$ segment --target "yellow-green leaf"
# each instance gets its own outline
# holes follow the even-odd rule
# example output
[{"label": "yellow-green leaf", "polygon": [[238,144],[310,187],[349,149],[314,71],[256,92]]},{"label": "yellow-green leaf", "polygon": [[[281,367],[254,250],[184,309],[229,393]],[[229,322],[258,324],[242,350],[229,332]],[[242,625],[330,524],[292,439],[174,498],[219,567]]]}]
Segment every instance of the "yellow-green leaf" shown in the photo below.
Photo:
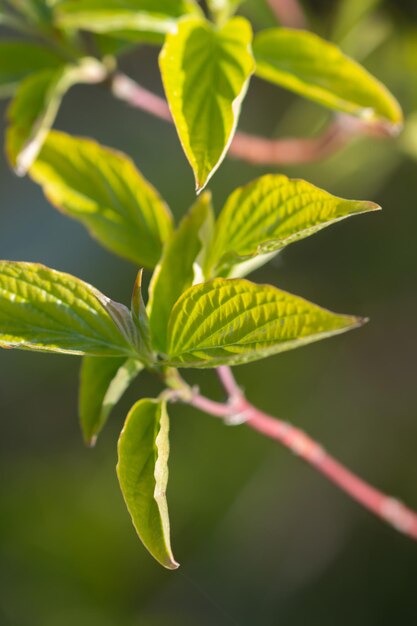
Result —
[{"label": "yellow-green leaf", "polygon": [[242,0],[207,0],[207,5],[211,14],[215,20],[218,24],[222,24],[228,20],[235,12],[240,4],[241,4]]},{"label": "yellow-green leaf", "polygon": [[160,262],[155,270],[150,286],[149,315],[153,347],[163,353],[166,353],[167,329],[168,321],[171,310],[176,301],[185,290],[193,284],[200,282],[204,279],[202,269],[207,243],[211,237],[214,221],[210,192],[204,192],[191,208],[165,246],[164,252]]},{"label": "yellow-green leaf", "polygon": [[234,134],[240,113],[240,109],[254,65],[251,49],[252,31],[249,23],[245,18],[237,17],[230,20],[223,26],[219,28],[205,20],[196,18],[184,18],[179,21],[175,31],[168,34],[160,56],[160,66],[165,91],[181,144],[194,172],[197,191],[202,190],[225,156]]},{"label": "yellow-green leaf", "polygon": [[85,354],[99,356],[121,356],[138,358],[134,326],[128,310],[121,305],[112,301],[90,285],[68,274],[56,271],[38,264],[8,261],[0,261],[0,347],[47,352],[58,352],[72,354]]},{"label": "yellow-green leaf", "polygon": [[338,47],[309,32],[282,28],[263,30],[254,38],[254,53],[256,60],[256,74],[262,78],[286,88],[327,107],[360,117],[367,121],[380,123],[395,132],[402,123],[402,114],[400,106],[388,89],[359,64],[342,53]]},{"label": "yellow-green leaf", "polygon": [[242,276],[245,271],[251,268],[244,262],[255,257],[261,257],[256,261],[258,266],[270,258],[270,254],[278,251],[289,244],[309,236],[324,228],[349,216],[381,208],[372,202],[347,200],[335,196],[303,180],[292,180],[283,175],[266,175],[246,185],[235,190],[228,199],[217,221],[207,261],[206,274],[212,277],[220,275],[227,276]]},{"label": "yellow-green leaf", "polygon": [[63,28],[75,28],[97,33],[106,33],[129,39],[148,40],[158,43],[162,43],[166,34],[174,27],[176,22],[182,15],[191,14],[201,14],[198,4],[192,0],[122,0],[75,0],[59,3],[56,12],[56,21]]},{"label": "yellow-green leaf", "polygon": [[103,81],[107,72],[103,65],[94,59],[85,58],[77,65],[65,65],[56,70],[45,70],[32,75],[22,82],[8,111],[8,118],[10,123],[7,133],[7,151],[9,159],[19,175],[24,175],[36,158],[49,131],[55,120],[63,97],[70,87],[77,83],[95,83]]},{"label": "yellow-green leaf", "polygon": [[56,207],[67,215],[80,221],[98,241],[113,252],[130,260],[139,265],[151,268],[155,266],[161,255],[163,242],[169,237],[172,229],[172,217],[168,208],[152,185],[142,176],[133,163],[125,154],[101,146],[90,139],[74,137],[53,130],[48,135],[39,157],[30,169],[30,176],[42,186],[47,197]]},{"label": "yellow-green leaf", "polygon": [[80,375],[79,404],[80,423],[85,443],[89,446],[94,446],[98,435],[106,423],[112,409],[137,375],[144,367],[138,360],[125,358],[92,357],[87,356],[83,358]]},{"label": "yellow-green leaf", "polygon": [[236,365],[260,359],[284,351],[296,348],[321,339],[355,328],[363,323],[363,319],[351,316],[335,314],[303,299],[268,285],[258,285],[242,279],[223,279],[219,278],[190,288],[179,298],[172,311],[169,322],[169,364],[179,367],[191,367],[204,368],[222,365]]},{"label": "yellow-green leaf", "polygon": [[141,541],[154,558],[165,567],[169,569],[175,569],[179,566],[174,559],[170,544],[170,532],[166,493],[168,474],[169,440],[169,420],[165,403],[156,400],[142,399],[134,405],[127,417],[118,445],[118,459],[117,472],[121,489],[134,526]]}]

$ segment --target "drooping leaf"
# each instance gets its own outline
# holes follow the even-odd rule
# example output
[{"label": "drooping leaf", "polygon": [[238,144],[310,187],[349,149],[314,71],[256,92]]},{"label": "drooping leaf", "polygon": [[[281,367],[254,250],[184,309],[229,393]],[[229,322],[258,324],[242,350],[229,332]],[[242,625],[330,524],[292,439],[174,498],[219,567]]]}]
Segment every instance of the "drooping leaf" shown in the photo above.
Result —
[{"label": "drooping leaf", "polygon": [[32,73],[38,72],[45,69],[53,69],[62,65],[62,58],[47,48],[37,44],[21,41],[2,41],[0,44],[0,97],[7,97],[13,94],[20,82]]},{"label": "drooping leaf", "polygon": [[94,445],[98,435],[104,426],[112,410],[134,379],[144,367],[138,360],[125,358],[91,357],[83,357],[80,375],[79,404],[80,423],[85,443],[90,446]]},{"label": "drooping leaf", "polygon": [[127,418],[119,440],[117,472],[121,489],[134,526],[141,541],[154,558],[165,567],[169,569],[175,569],[179,566],[174,559],[170,544],[170,532],[166,493],[168,474],[169,440],[169,420],[165,403],[156,400],[142,399],[133,406]]},{"label": "drooping leaf", "polygon": [[190,288],[179,298],[172,311],[169,322],[169,364],[179,367],[195,367],[199,368],[216,367],[223,364],[236,365],[260,359],[284,351],[299,347],[359,326],[365,321],[357,317],[335,314],[314,304],[268,285],[258,285],[242,279],[223,279],[219,278]]},{"label": "drooping leaf", "polygon": [[184,218],[170,240],[166,243],[161,261],[155,270],[150,287],[149,314],[151,330],[152,343],[155,348],[162,353],[166,353],[167,329],[168,321],[171,310],[176,301],[187,288],[203,280],[202,267],[204,263],[204,254],[211,236],[214,222],[214,215],[211,202],[211,196],[210,192],[205,192],[198,199]]},{"label": "drooping leaf", "polygon": [[82,222],[98,241],[113,252],[126,258],[141,266],[154,267],[160,258],[163,243],[172,231],[172,218],[168,208],[154,188],[143,177],[129,158],[122,153],[103,147],[89,139],[74,137],[52,130],[48,135],[39,157],[30,169],[30,174],[35,181],[41,184],[47,197],[56,207],[67,215]]},{"label": "drooping leaf", "polygon": [[402,123],[402,113],[399,104],[386,87],[356,62],[343,54],[338,47],[309,32],[282,28],[264,30],[255,36],[253,49],[256,60],[256,74],[262,78],[286,88],[327,107],[360,117],[369,122],[378,122],[395,132]]},{"label": "drooping leaf", "polygon": [[241,264],[251,258],[260,256],[260,263],[269,259],[271,254],[278,251],[289,244],[307,237],[328,226],[349,216],[379,209],[378,205],[368,202],[341,199],[303,180],[292,180],[283,175],[266,175],[234,191],[228,199],[217,221],[211,246],[208,255],[206,271],[207,276],[233,276],[240,275],[249,266]]},{"label": "drooping leaf", "polygon": [[7,151],[10,161],[19,175],[24,175],[36,158],[49,131],[54,122],[63,97],[70,87],[77,83],[95,83],[103,81],[107,73],[105,67],[95,59],[85,58],[77,65],[66,65],[56,70],[45,70],[32,75],[22,82],[8,111],[8,116],[10,124],[7,134]]},{"label": "drooping leaf", "polygon": [[47,352],[58,352],[72,354],[85,354],[99,356],[121,356],[138,358],[134,324],[127,308],[112,301],[90,285],[68,274],[56,271],[39,264],[8,261],[0,261],[0,347]]},{"label": "drooping leaf", "polygon": [[130,40],[145,41],[157,43],[162,43],[166,34],[173,29],[177,20],[183,15],[192,14],[201,14],[198,4],[192,0],[77,0],[62,2],[57,8],[56,17],[58,23],[61,27],[75,28],[97,33],[106,33]]},{"label": "drooping leaf", "polygon": [[224,158],[234,134],[240,113],[240,109],[254,65],[251,49],[252,31],[249,23],[245,18],[237,17],[230,20],[223,26],[219,28],[205,20],[196,18],[184,18],[178,22],[176,30],[168,34],[160,56],[160,67],[166,95],[182,146],[194,172],[197,191],[202,190]]}]

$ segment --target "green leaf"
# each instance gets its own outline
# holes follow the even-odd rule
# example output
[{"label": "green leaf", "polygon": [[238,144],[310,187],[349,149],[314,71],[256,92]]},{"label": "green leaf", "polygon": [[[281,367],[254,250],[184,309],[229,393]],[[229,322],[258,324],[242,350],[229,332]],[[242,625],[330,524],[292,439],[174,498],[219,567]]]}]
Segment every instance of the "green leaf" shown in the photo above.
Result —
[{"label": "green leaf", "polygon": [[172,230],[172,218],[168,208],[154,188],[143,177],[129,158],[124,154],[101,146],[92,140],[70,136],[60,132],[51,131],[48,136],[38,158],[30,170],[31,177],[42,186],[47,197],[57,208],[67,215],[80,221],[100,243],[113,252],[132,261],[138,265],[153,268],[161,256],[163,242],[168,238]]},{"label": "green leaf", "polygon": [[136,326],[141,347],[141,351],[146,357],[145,363],[146,362],[150,364],[154,361],[154,355],[151,344],[149,322],[148,316],[142,294],[142,280],[143,270],[140,270],[137,275],[133,291],[131,305],[131,311],[132,317]]},{"label": "green leaf", "polygon": [[178,22],[176,30],[168,35],[160,55],[160,67],[166,95],[182,146],[194,172],[197,191],[203,189],[224,158],[231,142],[237,125],[242,101],[245,95],[250,77],[254,70],[254,64],[251,49],[252,31],[249,23],[245,18],[237,17],[228,21],[223,27],[219,28],[205,20],[194,18],[184,18]]},{"label": "green leaf", "polygon": [[89,446],[94,446],[98,435],[106,423],[111,411],[144,366],[136,359],[97,357],[83,357],[80,375],[79,406],[80,422],[85,443]]},{"label": "green leaf", "polygon": [[352,316],[338,315],[302,299],[268,285],[258,285],[242,279],[224,279],[220,278],[189,288],[173,307],[169,322],[169,365],[200,368],[215,367],[222,365],[236,365],[260,359],[284,351],[296,348],[345,331],[361,325],[365,320]]},{"label": "green leaf", "polygon": [[192,0],[122,0],[80,0],[64,2],[59,5],[56,14],[57,23],[62,27],[80,29],[97,33],[107,33],[129,39],[146,40],[157,43],[162,43],[166,34],[173,29],[177,20],[183,15],[190,14],[201,14],[198,4]]},{"label": "green leaf", "polygon": [[51,7],[54,1],[60,1],[58,0],[9,0],[9,3],[19,12],[29,20],[42,27],[49,26],[52,20],[52,12]]},{"label": "green leaf", "polygon": [[257,65],[256,74],[266,80],[286,88],[327,107],[361,117],[366,121],[379,123],[394,131],[401,126],[403,118],[399,104],[386,87],[365,70],[362,66],[343,54],[337,46],[322,39],[313,33],[282,28],[275,28],[260,32],[254,39],[254,53]]},{"label": "green leaf", "polygon": [[269,259],[271,253],[275,253],[289,244],[307,237],[328,226],[349,216],[379,209],[378,205],[368,202],[341,199],[303,180],[292,180],[283,175],[266,175],[234,191],[228,199],[217,221],[207,261],[206,275],[212,277],[220,275],[227,276],[237,276],[250,267],[241,264],[251,258],[260,256],[258,265]]},{"label": "green leaf", "polygon": [[242,0],[207,0],[207,5],[210,12],[218,24],[223,24],[234,14],[238,7],[242,2]]},{"label": "green leaf", "polygon": [[8,116],[10,124],[7,134],[7,151],[10,161],[19,175],[24,175],[36,158],[49,131],[55,120],[63,97],[70,87],[77,83],[95,83],[103,81],[106,75],[106,71],[103,65],[94,59],[85,58],[77,65],[66,65],[56,70],[47,70],[34,74],[22,82],[8,111]]},{"label": "green leaf", "polygon": [[150,320],[152,344],[157,351],[165,353],[167,349],[167,328],[169,316],[173,306],[182,293],[189,287],[203,280],[202,267],[204,263],[204,254],[213,229],[214,219],[210,192],[205,192],[199,198],[182,221],[172,237],[166,244],[162,258],[154,273],[150,287],[150,298],[148,307]]},{"label": "green leaf", "polygon": [[168,476],[169,438],[168,440],[169,420],[165,403],[156,400],[142,399],[133,406],[127,418],[119,440],[117,472],[121,489],[134,526],[141,541],[154,558],[165,567],[169,569],[175,569],[179,566],[174,559],[170,544],[170,533],[168,511],[166,499],[166,491]]},{"label": "green leaf", "polygon": [[62,64],[62,59],[56,54],[43,46],[22,41],[2,41],[0,44],[0,97],[7,97],[13,94],[20,82],[32,73],[40,71],[44,69],[52,69],[56,68]]},{"label": "green leaf", "polygon": [[0,261],[0,347],[47,352],[58,352],[72,354],[86,354],[96,356],[121,356],[138,358],[135,328],[128,309],[112,301],[90,285],[68,274],[56,271],[39,264],[7,261]]}]

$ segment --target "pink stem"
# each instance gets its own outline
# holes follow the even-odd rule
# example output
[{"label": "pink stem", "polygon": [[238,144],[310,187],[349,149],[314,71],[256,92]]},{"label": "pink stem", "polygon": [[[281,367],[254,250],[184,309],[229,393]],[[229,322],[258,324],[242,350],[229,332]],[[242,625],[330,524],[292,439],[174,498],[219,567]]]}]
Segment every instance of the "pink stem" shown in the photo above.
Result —
[{"label": "pink stem", "polygon": [[228,404],[217,403],[196,394],[189,403],[205,412],[216,417],[232,418],[238,414],[244,417],[246,423],[249,427],[278,442],[302,458],[364,507],[393,527],[408,536],[417,540],[417,514],[397,500],[384,494],[370,485],[346,468],[325,451],[322,447],[304,432],[288,423],[270,416],[264,413],[249,403],[244,397],[240,388],[237,384],[230,368],[224,366],[217,369],[218,374],[229,396]]},{"label": "pink stem", "polygon": [[305,29],[307,26],[304,14],[298,0],[268,0],[268,2],[277,19],[283,26],[300,29]]},{"label": "pink stem", "polygon": [[[237,132],[229,149],[229,156],[257,165],[275,165],[309,163],[329,156],[343,147],[357,134],[368,132],[362,121],[361,123],[341,115],[336,121],[329,125],[322,135],[312,138],[294,138],[272,139],[256,136],[241,132]],[[128,103],[129,105],[147,112],[162,120],[172,123],[172,117],[167,102],[162,98],[139,85],[123,74],[118,74],[113,78],[112,87],[113,94],[118,98]]]}]

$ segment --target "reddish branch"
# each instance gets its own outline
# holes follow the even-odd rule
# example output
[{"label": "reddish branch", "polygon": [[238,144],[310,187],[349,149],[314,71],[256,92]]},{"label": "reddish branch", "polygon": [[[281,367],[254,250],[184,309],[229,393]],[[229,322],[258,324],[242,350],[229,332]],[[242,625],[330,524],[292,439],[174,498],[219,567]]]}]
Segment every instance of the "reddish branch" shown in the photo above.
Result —
[{"label": "reddish branch", "polygon": [[330,455],[316,442],[302,431],[288,423],[265,414],[247,401],[228,367],[220,367],[217,372],[228,395],[228,402],[224,404],[212,401],[198,394],[194,395],[188,403],[213,416],[222,418],[231,423],[238,423],[245,422],[247,426],[271,439],[277,441],[303,459],[363,506],[384,521],[399,531],[412,538],[417,540],[417,514],[395,499],[384,494],[367,483],[347,469]]},{"label": "reddish branch", "polygon": [[[379,129],[370,131],[364,123],[359,120],[341,115],[319,136],[312,138],[296,138],[270,139],[237,132],[229,150],[229,155],[247,162],[258,165],[271,166],[307,163],[327,157],[339,150],[357,135],[371,132],[379,135],[384,134],[383,129]],[[114,95],[134,107],[147,112],[162,120],[172,123],[172,117],[167,102],[162,98],[144,88],[123,74],[118,74],[113,78],[112,89]]]},{"label": "reddish branch", "polygon": [[298,0],[267,0],[278,21],[284,26],[292,28],[305,29],[307,26],[304,14]]}]

